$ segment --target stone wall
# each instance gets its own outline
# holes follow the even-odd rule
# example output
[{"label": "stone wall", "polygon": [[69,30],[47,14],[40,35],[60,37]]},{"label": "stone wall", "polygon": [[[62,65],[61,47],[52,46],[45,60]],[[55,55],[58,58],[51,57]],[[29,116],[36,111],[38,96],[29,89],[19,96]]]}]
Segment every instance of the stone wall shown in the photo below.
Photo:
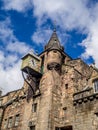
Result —
[{"label": "stone wall", "polygon": [[[93,82],[94,79],[98,78],[98,70],[85,64],[81,59],[71,60],[71,58],[65,58],[65,64],[62,65],[62,68],[61,73],[57,73],[59,72],[55,70],[54,69],[50,70],[47,69],[47,54],[45,51],[44,56],[45,56],[43,64],[44,66],[44,73],[40,81],[40,85],[39,86],[41,93],[41,95],[35,97],[34,99],[33,95],[29,101],[26,100],[26,96],[28,88],[28,86],[25,82],[23,88],[19,90],[11,92],[5,95],[0,97],[1,98],[3,99],[3,107],[0,107],[0,114],[2,115],[3,110],[5,107],[4,114],[2,124],[2,129],[0,130],[6,130],[7,128],[4,129],[4,125],[5,119],[7,119],[10,117],[14,118],[13,119],[13,126],[9,129],[12,130],[29,130],[30,125],[35,126],[37,130],[55,130],[55,128],[60,128],[64,127],[60,130],[69,130],[68,126],[72,126],[73,130],[98,130],[98,106],[98,95],[94,93]],[[83,96],[83,92],[89,88],[91,88],[90,91],[87,91],[88,95],[87,100],[81,99],[79,99],[79,95],[75,98],[74,94],[79,93]],[[20,114],[20,121],[18,126],[14,128],[14,123],[15,115],[18,115],[16,114]],[[35,113],[32,109],[32,105],[35,105],[33,104],[37,104],[37,109]],[[65,129],[66,126],[67,129]]]},{"label": "stone wall", "polygon": [[[96,98],[95,100],[86,102],[86,103],[77,104],[74,108],[74,121],[73,119],[74,123],[74,129],[77,130],[84,130],[82,129],[86,130],[90,130],[88,129],[93,130],[98,130],[98,113],[97,115],[98,111],[98,102]],[[97,108],[97,112],[96,114],[96,110]]]}]

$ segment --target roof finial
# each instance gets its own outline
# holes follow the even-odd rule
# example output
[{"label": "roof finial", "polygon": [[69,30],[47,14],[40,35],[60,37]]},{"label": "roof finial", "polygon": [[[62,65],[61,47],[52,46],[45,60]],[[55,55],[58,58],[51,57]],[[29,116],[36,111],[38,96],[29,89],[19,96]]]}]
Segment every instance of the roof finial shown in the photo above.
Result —
[{"label": "roof finial", "polygon": [[56,31],[56,20],[54,20],[53,25],[54,25],[54,29],[53,29],[55,33]]}]

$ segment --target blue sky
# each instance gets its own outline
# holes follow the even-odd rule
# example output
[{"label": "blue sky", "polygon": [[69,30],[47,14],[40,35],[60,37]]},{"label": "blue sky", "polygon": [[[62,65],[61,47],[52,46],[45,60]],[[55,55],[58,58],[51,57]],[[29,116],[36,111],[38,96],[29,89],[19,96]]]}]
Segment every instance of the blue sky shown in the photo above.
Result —
[{"label": "blue sky", "polygon": [[53,0],[48,0],[50,1],[44,0],[1,0],[0,3],[0,89],[1,87],[4,93],[9,91],[12,90],[20,88],[23,86],[23,78],[22,78],[20,69],[21,63],[21,57],[31,50],[32,50],[36,53],[41,53],[43,50],[44,46],[48,41],[53,31],[54,25],[54,21],[56,21],[56,27],[57,33],[62,45],[64,46],[65,50],[65,52],[69,54],[72,58],[81,58],[88,64],[92,64],[94,61],[96,65],[98,68],[98,12],[98,0],[59,0],[61,1]]}]

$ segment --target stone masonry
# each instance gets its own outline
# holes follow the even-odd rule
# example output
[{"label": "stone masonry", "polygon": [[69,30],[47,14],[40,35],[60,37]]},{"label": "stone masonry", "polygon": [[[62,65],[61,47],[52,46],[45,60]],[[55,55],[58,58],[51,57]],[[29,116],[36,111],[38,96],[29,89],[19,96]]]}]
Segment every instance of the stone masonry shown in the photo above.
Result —
[{"label": "stone masonry", "polygon": [[[40,55],[36,56],[30,53],[23,58],[23,63],[25,60],[25,67],[21,69],[24,74],[25,72],[27,77],[23,76],[24,80],[24,84],[22,88],[8,93],[4,95],[0,95],[0,130],[98,130],[98,69],[93,65],[88,65],[80,59],[72,59],[69,55],[64,52],[64,48],[61,45],[55,30],[49,41],[46,45],[44,51]],[[27,65],[28,61],[30,58],[32,59],[31,66]],[[39,69],[34,70],[34,66]],[[37,65],[36,63],[37,60]]]}]

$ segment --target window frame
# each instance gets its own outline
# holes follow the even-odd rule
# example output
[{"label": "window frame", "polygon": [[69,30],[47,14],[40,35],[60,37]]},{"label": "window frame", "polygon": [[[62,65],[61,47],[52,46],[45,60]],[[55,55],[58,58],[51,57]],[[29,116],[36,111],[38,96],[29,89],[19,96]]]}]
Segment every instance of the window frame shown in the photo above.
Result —
[{"label": "window frame", "polygon": [[20,114],[16,114],[18,115],[15,115],[15,119],[14,124],[15,127],[19,126],[20,116]]},{"label": "window frame", "polygon": [[4,124],[3,125],[4,129],[6,129],[8,125],[8,119],[4,119]]},{"label": "window frame", "polygon": [[8,123],[7,127],[10,128],[12,128],[13,124],[13,117],[12,116],[8,118]]},{"label": "window frame", "polygon": [[35,104],[32,104],[32,112],[35,113],[37,112],[37,103],[33,103]]},{"label": "window frame", "polygon": [[96,79],[94,79],[93,82],[94,93],[98,93],[98,78]]}]

